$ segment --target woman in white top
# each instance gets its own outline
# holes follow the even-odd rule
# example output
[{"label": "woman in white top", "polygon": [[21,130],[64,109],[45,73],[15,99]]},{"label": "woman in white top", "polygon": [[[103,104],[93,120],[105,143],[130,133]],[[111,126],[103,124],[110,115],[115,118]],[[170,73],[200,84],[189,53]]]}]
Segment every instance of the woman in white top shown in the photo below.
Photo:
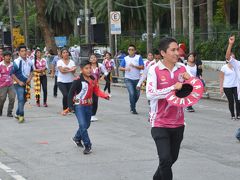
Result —
[{"label": "woman in white top", "polygon": [[[229,109],[231,113],[232,120],[240,119],[240,106],[238,98],[237,87],[237,75],[233,68],[231,64],[228,63],[222,67],[220,73],[220,92],[221,94],[224,92],[228,100],[229,105]],[[235,115],[234,108],[234,100],[235,102],[236,113]]]},{"label": "woman in white top", "polygon": [[58,85],[59,88],[63,96],[62,102],[63,106],[63,110],[62,114],[64,115],[67,113],[65,112],[68,108],[68,104],[67,100],[68,96],[68,93],[70,89],[75,76],[74,75],[74,74],[76,70],[76,66],[74,62],[75,61],[70,60],[69,56],[69,52],[68,49],[64,48],[61,51],[61,55],[62,59],[57,62],[57,66],[58,70],[59,70],[57,79]]}]

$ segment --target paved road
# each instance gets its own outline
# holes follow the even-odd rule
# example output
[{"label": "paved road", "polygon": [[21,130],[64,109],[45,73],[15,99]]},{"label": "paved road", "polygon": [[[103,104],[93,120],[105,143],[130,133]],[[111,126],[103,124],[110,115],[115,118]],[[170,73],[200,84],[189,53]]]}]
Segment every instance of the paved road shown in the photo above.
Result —
[{"label": "paved road", "polygon": [[[0,180],[10,180],[14,179],[21,180],[25,179],[34,180],[133,180],[151,180],[158,163],[157,155],[154,143],[150,135],[150,129],[147,119],[147,113],[148,107],[146,101],[145,95],[142,95],[138,104],[138,110],[140,114],[138,116],[130,114],[126,90],[121,88],[113,88],[113,96],[111,101],[101,100],[98,115],[100,121],[91,124],[90,134],[93,144],[93,153],[87,156],[82,154],[82,150],[74,146],[70,140],[77,128],[77,123],[74,115],[69,115],[65,118],[59,114],[61,107],[61,95],[57,98],[52,97],[51,88],[49,88],[49,107],[47,108],[34,106],[34,102],[27,104],[26,111],[26,123],[22,124],[18,124],[14,119],[10,119],[5,116],[0,117]],[[174,166],[174,180],[238,180],[240,176],[240,145],[234,137],[235,131],[240,125],[240,121],[234,122],[229,119],[229,114],[226,103],[206,100],[202,100],[199,104],[195,106],[197,112],[192,114],[186,113],[186,120],[187,124],[184,138],[178,162]],[[52,86],[51,80],[48,87]]]}]

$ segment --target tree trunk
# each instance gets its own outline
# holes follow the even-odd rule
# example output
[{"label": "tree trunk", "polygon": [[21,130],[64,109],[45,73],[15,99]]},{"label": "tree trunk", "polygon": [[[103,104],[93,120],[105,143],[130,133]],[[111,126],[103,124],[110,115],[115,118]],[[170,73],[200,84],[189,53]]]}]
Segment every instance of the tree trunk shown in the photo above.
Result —
[{"label": "tree trunk", "polygon": [[57,47],[54,39],[54,35],[53,31],[49,25],[45,16],[46,5],[46,1],[44,0],[35,0],[37,15],[37,17],[38,25],[40,29],[44,39],[47,51],[52,50],[54,54],[57,54]]},{"label": "tree trunk", "polygon": [[238,30],[240,30],[240,0],[238,0]]},{"label": "tree trunk", "polygon": [[208,25],[208,38],[209,40],[213,38],[213,0],[207,0],[207,17],[208,21],[207,19]]},{"label": "tree trunk", "polygon": [[230,0],[224,0],[224,10],[226,22],[226,26],[229,26],[230,24]]},{"label": "tree trunk", "polygon": [[182,1],[180,0],[175,2],[176,4],[176,29],[177,33],[181,34],[182,32],[182,22],[183,24],[182,19],[182,9],[180,8],[182,5]]},{"label": "tree trunk", "polygon": [[23,0],[24,14],[24,32],[25,44],[28,48],[29,44],[27,43],[29,43],[28,34],[28,14],[27,1],[25,0]]},{"label": "tree trunk", "polygon": [[188,0],[182,0],[182,8],[183,6],[182,10],[182,14],[183,28],[183,35],[186,36],[187,36],[188,32],[189,25],[188,22],[189,24],[188,18],[189,20],[188,13],[188,7],[187,9],[188,5]]},{"label": "tree trunk", "polygon": [[[114,55],[114,42],[112,34],[111,36],[111,31],[110,22],[111,24],[110,17],[110,12],[112,11],[113,7],[113,1],[112,0],[108,0],[108,17],[107,15],[108,19],[109,35],[109,45],[111,54]],[[115,53],[117,53],[116,51]]]},{"label": "tree trunk", "polygon": [[176,30],[176,11],[175,6],[176,8],[175,1],[176,0],[170,0],[171,14],[171,26],[172,36],[175,36]]},{"label": "tree trunk", "polygon": [[152,17],[153,19],[152,14],[152,0],[146,0],[146,7],[147,23],[147,52],[152,52],[153,44],[153,28]]},{"label": "tree trunk", "polygon": [[11,46],[13,52],[13,39],[14,41],[13,36],[13,1],[12,0],[8,0],[9,14],[10,21],[10,25],[11,39]]},{"label": "tree trunk", "polygon": [[207,5],[203,3],[206,3],[206,0],[200,0],[200,4],[204,4],[200,6],[199,9],[199,14],[200,12],[199,19],[200,25],[201,35],[201,39],[206,40],[207,36]]},{"label": "tree trunk", "polygon": [[189,50],[190,52],[194,52],[194,11],[193,0],[189,0]]}]

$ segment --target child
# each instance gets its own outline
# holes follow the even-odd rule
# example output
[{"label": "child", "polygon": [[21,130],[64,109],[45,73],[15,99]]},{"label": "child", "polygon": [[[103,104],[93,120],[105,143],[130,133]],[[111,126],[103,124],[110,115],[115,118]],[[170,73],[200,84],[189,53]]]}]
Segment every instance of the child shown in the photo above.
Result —
[{"label": "child", "polygon": [[[108,75],[108,73],[104,66],[101,64],[96,61],[98,61],[96,56],[97,55],[93,54],[90,56],[91,68],[91,74],[97,81],[102,80]],[[98,107],[98,97],[97,95],[93,93],[93,97],[92,114],[91,121],[93,122],[98,120],[98,117],[97,119],[96,114]]]},{"label": "child", "polygon": [[3,54],[3,60],[4,61],[0,62],[0,116],[2,116],[2,112],[4,104],[6,100],[7,95],[8,95],[9,101],[8,108],[7,117],[13,117],[12,113],[13,107],[14,109],[15,96],[16,96],[13,83],[13,80],[10,74],[11,71],[13,67],[13,63],[11,61],[11,55],[12,55],[10,51],[4,51]]},{"label": "child", "polygon": [[85,154],[89,154],[91,153],[92,145],[87,131],[90,126],[91,121],[92,109],[92,101],[93,93],[94,93],[98,96],[107,99],[109,99],[109,95],[102,92],[99,88],[97,81],[91,74],[91,63],[88,61],[82,61],[80,65],[81,71],[81,75],[74,80],[69,92],[68,97],[68,103],[69,109],[70,111],[74,109],[79,124],[79,128],[75,135],[72,139],[75,144],[80,147],[84,147],[83,146],[81,141],[83,141],[85,148],[83,152]]},{"label": "child", "polygon": [[107,52],[104,54],[104,58],[105,58],[103,62],[103,66],[104,64],[106,71],[107,69],[108,75],[105,77],[106,83],[104,90],[104,91],[108,90],[109,95],[111,92],[111,73],[114,69],[115,67],[115,63],[113,59],[111,59],[111,53]]}]

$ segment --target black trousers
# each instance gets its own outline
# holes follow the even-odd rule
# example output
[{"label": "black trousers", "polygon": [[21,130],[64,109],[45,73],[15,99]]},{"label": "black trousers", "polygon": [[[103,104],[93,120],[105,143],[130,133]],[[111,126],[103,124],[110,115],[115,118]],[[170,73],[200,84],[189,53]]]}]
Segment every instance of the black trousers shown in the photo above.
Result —
[{"label": "black trousers", "polygon": [[[47,76],[45,75],[41,76],[40,77],[40,86],[42,87],[43,93],[43,102],[46,103],[47,101]],[[36,100],[38,104],[40,101],[40,95],[36,95]]]},{"label": "black trousers", "polygon": [[106,83],[104,89],[104,91],[108,90],[109,95],[111,92],[111,72],[109,72],[107,76],[105,78]]},{"label": "black trousers", "polygon": [[64,110],[68,108],[68,93],[70,90],[72,83],[66,83],[58,82],[58,85],[59,89],[61,92],[63,96],[62,102],[63,106],[63,110]]},{"label": "black trousers", "polygon": [[184,130],[184,126],[177,128],[160,128],[156,127],[152,128],[151,133],[156,145],[159,158],[159,165],[153,177],[153,180],[171,180],[173,179],[172,170],[172,166],[174,163],[178,158],[178,156],[180,148],[181,143],[183,139]]},{"label": "black trousers", "polygon": [[95,116],[97,112],[98,106],[98,96],[93,93],[93,98],[92,96],[93,100],[92,111],[92,116]]},{"label": "black trousers", "polygon": [[229,109],[231,113],[231,116],[234,117],[235,117],[234,106],[234,102],[235,100],[236,116],[239,116],[240,114],[240,106],[238,98],[237,87],[233,87],[231,88],[224,88],[224,92],[228,100],[229,105]]},{"label": "black trousers", "polygon": [[58,87],[57,82],[57,77],[56,75],[54,79],[55,79],[53,90],[53,95],[56,96],[57,96],[57,91]]}]

